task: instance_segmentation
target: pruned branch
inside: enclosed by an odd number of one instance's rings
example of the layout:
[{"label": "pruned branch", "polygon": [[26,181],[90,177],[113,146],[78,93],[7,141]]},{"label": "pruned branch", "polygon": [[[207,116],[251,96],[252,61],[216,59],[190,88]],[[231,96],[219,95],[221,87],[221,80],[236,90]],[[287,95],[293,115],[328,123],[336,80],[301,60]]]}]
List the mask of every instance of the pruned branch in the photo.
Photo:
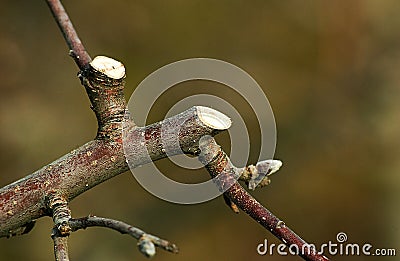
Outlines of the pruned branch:
[{"label": "pruned branch", "polygon": [[[130,117],[125,117],[126,104],[123,96],[125,73],[125,69],[122,63],[107,57],[97,57],[92,61],[80,40],[59,0],[46,0],[59,26],[70,49],[71,54],[80,69],[79,77],[87,93],[98,122],[98,131],[95,139],[22,179],[0,189],[0,237],[8,237],[29,232],[32,228],[35,220],[44,216],[52,216],[55,224],[52,235],[55,249],[56,260],[68,260],[68,234],[73,231],[91,226],[105,226],[139,239],[139,249],[147,256],[154,255],[154,246],[159,246],[171,252],[177,252],[176,246],[166,241],[145,233],[122,222],[103,218],[91,217],[72,220],[68,204],[71,200],[93,187],[115,176],[128,170],[127,157],[137,167],[150,162],[170,156],[184,153],[199,156],[200,161],[204,163],[211,176],[224,193],[225,198],[232,209],[241,209],[285,243],[289,245],[294,244],[301,247],[305,242],[242,188],[236,180],[241,179],[252,189],[269,183],[268,175],[280,168],[279,161],[266,161],[240,169],[233,166],[228,157],[215,142],[212,136],[229,128],[231,124],[229,118],[221,113],[207,107],[197,106],[172,117],[145,127],[137,127]],[[322,256],[313,253],[301,256],[307,260],[329,260]],[[125,157],[122,142],[123,138],[127,153]],[[174,146],[178,136],[179,148]]]},{"label": "pruned branch", "polygon": [[[121,135],[113,140],[94,140],[71,152],[34,173],[20,180],[0,189],[0,236],[9,236],[14,234],[14,230],[36,219],[46,215],[52,215],[47,205],[47,198],[55,192],[69,201],[91,188],[129,169],[123,152]],[[161,128],[167,128],[171,130],[177,129],[176,122],[183,118],[188,119],[186,128],[191,134],[181,136],[180,143],[183,151],[193,151],[193,140],[198,140],[205,135],[214,135],[219,131],[205,125],[199,117],[198,107],[194,107],[167,120],[144,127],[133,127],[128,133],[126,139],[133,148],[134,154],[128,156],[134,161],[136,167],[147,163],[151,160],[156,160],[167,157],[160,140]],[[146,144],[141,144],[139,137],[147,137]],[[146,157],[140,153],[144,150],[151,157]]]}]

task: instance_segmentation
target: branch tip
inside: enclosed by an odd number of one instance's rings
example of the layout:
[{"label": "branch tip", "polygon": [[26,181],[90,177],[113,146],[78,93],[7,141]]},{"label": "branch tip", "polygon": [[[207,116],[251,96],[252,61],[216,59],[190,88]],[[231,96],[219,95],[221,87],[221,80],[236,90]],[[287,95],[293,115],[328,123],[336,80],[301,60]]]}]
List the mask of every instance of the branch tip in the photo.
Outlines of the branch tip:
[{"label": "branch tip", "polygon": [[140,252],[146,256],[147,257],[153,257],[156,253],[155,246],[154,244],[149,237],[145,234],[143,234],[139,239],[138,243],[137,244]]},{"label": "branch tip", "polygon": [[269,176],[278,171],[282,165],[282,162],[279,160],[265,160],[257,163],[256,166],[250,165],[246,167],[239,170],[240,180],[245,182],[250,190],[254,190],[257,188],[263,187],[270,184],[271,180],[270,181]]}]

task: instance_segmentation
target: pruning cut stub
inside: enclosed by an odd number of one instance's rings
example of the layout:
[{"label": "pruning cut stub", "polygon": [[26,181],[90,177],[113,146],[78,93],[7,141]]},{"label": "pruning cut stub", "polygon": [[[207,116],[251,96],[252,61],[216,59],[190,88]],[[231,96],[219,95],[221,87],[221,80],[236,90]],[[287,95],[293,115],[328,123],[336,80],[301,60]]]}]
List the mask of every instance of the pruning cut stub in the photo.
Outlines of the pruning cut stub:
[{"label": "pruning cut stub", "polygon": [[123,119],[126,106],[123,92],[125,81],[125,67],[121,62],[105,56],[98,56],[90,62],[89,68],[82,70],[78,75],[85,88],[92,105],[92,108],[96,115],[98,122],[98,128],[97,139],[111,138],[115,140],[120,139],[122,126],[121,123]]},{"label": "pruning cut stub", "polygon": [[196,107],[199,118],[205,125],[211,128],[218,130],[225,130],[229,128],[230,128],[232,122],[231,121],[229,117],[228,117],[224,114],[218,111],[208,107],[200,106]]},{"label": "pruning cut stub", "polygon": [[124,65],[120,62],[112,58],[104,56],[98,56],[94,58],[90,64],[94,69],[104,74],[108,77],[117,80],[123,78],[125,75],[125,69]]}]

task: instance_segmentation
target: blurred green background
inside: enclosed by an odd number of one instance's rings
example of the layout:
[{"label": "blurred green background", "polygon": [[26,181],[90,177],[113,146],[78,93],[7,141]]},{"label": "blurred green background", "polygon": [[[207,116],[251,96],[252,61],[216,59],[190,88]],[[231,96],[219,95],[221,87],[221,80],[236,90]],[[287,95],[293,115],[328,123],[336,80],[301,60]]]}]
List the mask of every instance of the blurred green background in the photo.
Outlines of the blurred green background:
[{"label": "blurred green background", "polygon": [[[350,243],[370,243],[377,248],[395,248],[400,251],[399,199],[400,179],[400,15],[400,2],[395,0],[333,1],[236,1],[232,0],[206,1],[98,1],[64,1],[65,6],[88,51],[93,56],[103,54],[122,60],[127,69],[127,99],[142,79],[161,66],[184,58],[209,57],[225,60],[242,68],[254,77],[264,90],[275,113],[278,135],[276,157],[285,164],[269,186],[252,194],[306,240],[318,244],[334,241],[338,232],[346,232]],[[76,76],[77,67],[68,55],[67,47],[44,1],[19,1],[1,0],[0,5],[0,186],[4,185],[23,177],[93,138],[98,127],[84,90]],[[243,213],[235,215],[224,204],[221,198],[206,203],[188,206],[168,203],[152,196],[139,186],[131,174],[127,172],[93,189],[74,200],[71,205],[74,217],[92,214],[120,219],[174,242],[180,247],[180,253],[175,255],[159,250],[154,260],[301,260],[291,256],[259,256],[255,248],[266,239],[271,243],[279,243],[272,235]],[[94,228],[74,233],[70,239],[70,255],[72,260],[146,260],[137,250],[135,240],[105,229]],[[0,239],[0,260],[54,260],[50,232],[51,218],[42,218],[28,235],[9,239]],[[210,88],[206,90],[230,101],[242,114],[251,129],[257,128],[253,115],[240,98],[235,98],[228,88]],[[168,100],[197,90],[201,84],[193,83],[169,92]],[[168,109],[164,104],[156,104],[149,121],[159,120]],[[174,177],[188,176],[187,171],[170,166],[166,161],[161,164]],[[254,135],[249,163],[257,159],[257,135]],[[363,256],[358,257],[334,256],[334,260],[366,260]],[[369,257],[368,260],[398,260],[394,257]],[[227,146],[227,135],[222,135],[221,142]]]}]

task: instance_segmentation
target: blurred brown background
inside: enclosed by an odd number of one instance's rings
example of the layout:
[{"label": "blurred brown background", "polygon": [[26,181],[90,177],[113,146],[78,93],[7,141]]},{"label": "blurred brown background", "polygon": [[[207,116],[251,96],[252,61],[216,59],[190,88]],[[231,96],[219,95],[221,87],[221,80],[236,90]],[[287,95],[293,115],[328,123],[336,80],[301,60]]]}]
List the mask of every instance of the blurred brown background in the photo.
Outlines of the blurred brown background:
[{"label": "blurred brown background", "polygon": [[[400,4],[397,0],[333,1],[227,1],[65,1],[65,6],[91,56],[105,54],[121,60],[127,68],[127,98],[139,82],[156,69],[171,62],[190,57],[210,57],[225,60],[241,67],[255,78],[267,94],[276,117],[278,136],[276,157],[285,163],[269,187],[252,194],[308,241],[318,244],[334,241],[338,232],[346,232],[351,243],[370,243],[378,248],[400,248],[399,203],[400,173],[400,73]],[[70,57],[65,43],[44,1],[2,1],[0,5],[0,174],[0,187],[32,172],[93,138],[96,132],[96,122],[83,88],[76,77],[77,68]],[[186,206],[168,203],[152,196],[139,186],[130,173],[125,173],[93,189],[74,200],[71,207],[75,217],[93,214],[120,219],[179,244],[181,251],[178,255],[158,251],[155,260],[301,260],[290,256],[258,256],[256,246],[266,238],[271,243],[279,243],[272,235],[243,213],[235,215],[225,206],[221,198],[203,204]],[[94,228],[72,234],[70,241],[71,260],[146,260],[137,250],[135,240],[104,229]],[[11,239],[0,239],[0,260],[54,260],[50,236],[51,218],[41,218],[31,234]],[[185,170],[167,167],[174,177],[189,176]],[[365,260],[365,257],[334,256],[333,260]],[[244,105],[243,112],[246,122],[256,123]],[[166,109],[159,105],[160,111],[155,110],[153,120],[159,120]],[[242,100],[233,98],[229,101],[240,111]],[[229,91],[215,90],[214,94],[231,98]],[[396,260],[395,257],[369,257],[368,260]],[[249,163],[257,158],[257,146],[253,147]],[[182,87],[178,94],[172,92],[169,97],[182,95]],[[252,137],[253,145],[258,137]]]}]

